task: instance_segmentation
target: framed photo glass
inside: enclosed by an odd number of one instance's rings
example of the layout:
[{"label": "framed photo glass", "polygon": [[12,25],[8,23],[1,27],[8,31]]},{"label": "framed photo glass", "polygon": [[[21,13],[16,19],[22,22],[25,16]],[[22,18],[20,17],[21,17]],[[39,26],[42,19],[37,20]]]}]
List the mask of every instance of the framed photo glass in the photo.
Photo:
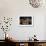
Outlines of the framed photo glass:
[{"label": "framed photo glass", "polygon": [[33,16],[20,16],[19,18],[19,22],[20,26],[32,26],[33,24]]}]

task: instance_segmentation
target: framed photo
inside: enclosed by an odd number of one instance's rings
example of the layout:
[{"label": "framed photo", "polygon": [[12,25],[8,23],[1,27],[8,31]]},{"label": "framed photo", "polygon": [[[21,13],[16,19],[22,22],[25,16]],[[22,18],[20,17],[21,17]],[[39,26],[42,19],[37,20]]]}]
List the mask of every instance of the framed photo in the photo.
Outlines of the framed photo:
[{"label": "framed photo", "polygon": [[19,22],[20,26],[32,26],[33,24],[33,16],[20,16],[19,18]]}]

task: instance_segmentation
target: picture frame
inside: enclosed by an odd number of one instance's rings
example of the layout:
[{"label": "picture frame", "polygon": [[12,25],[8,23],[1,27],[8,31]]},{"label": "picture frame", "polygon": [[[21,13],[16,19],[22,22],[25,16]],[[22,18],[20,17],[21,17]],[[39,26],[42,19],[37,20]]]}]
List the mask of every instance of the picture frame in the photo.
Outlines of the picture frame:
[{"label": "picture frame", "polygon": [[19,25],[22,26],[33,26],[33,16],[19,16]]}]

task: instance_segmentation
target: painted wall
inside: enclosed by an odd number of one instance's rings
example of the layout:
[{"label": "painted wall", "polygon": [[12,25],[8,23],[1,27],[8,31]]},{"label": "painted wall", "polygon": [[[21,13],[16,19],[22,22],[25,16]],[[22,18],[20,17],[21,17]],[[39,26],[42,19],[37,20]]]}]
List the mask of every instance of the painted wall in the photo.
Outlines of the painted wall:
[{"label": "painted wall", "polygon": [[[16,38],[16,40],[28,40],[29,39],[29,36],[31,38],[35,34],[37,36],[37,39],[39,39],[39,40],[43,40],[45,37],[44,37],[44,23],[46,22],[44,20],[45,17],[44,16],[33,16],[33,26],[20,26],[20,24],[19,24],[19,16],[14,16],[12,21],[12,25],[11,24],[10,31],[7,32],[8,34],[10,34],[10,37],[13,37]],[[2,35],[3,34],[4,35],[3,31],[0,29],[0,32],[2,32],[2,33],[0,33],[0,35]],[[4,38],[4,36],[2,37],[2,36],[0,36],[0,39],[3,39]],[[11,36],[11,35],[13,35]],[[2,17],[3,18],[3,17]],[[3,19],[2,19],[3,20]]]},{"label": "painted wall", "polygon": [[[8,17],[13,17],[13,22],[12,22],[12,25],[10,31],[8,31],[10,34],[12,34],[13,37],[15,37],[18,40],[19,39],[19,40],[26,40],[29,39],[29,37],[31,37],[35,34],[37,35],[37,37],[39,40],[42,40],[45,39],[44,34],[45,32],[44,31],[45,31],[45,28],[44,27],[45,27],[45,21],[44,21],[45,20],[45,16],[44,15],[46,15],[46,8],[32,8],[29,4],[28,0],[0,0],[0,16],[4,17],[3,16],[6,16],[7,17],[8,16]],[[23,27],[23,26],[21,26],[18,23],[19,22],[19,17],[20,15],[30,15],[33,16],[33,26],[31,27],[31,26],[28,26],[28,27]],[[0,36],[0,39],[2,39],[2,36]],[[0,35],[3,35],[0,33]],[[1,31],[2,32],[2,31]]]},{"label": "painted wall", "polygon": [[33,16],[34,18],[33,22],[33,26],[26,26],[28,27],[24,26],[24,27],[19,25],[18,22],[18,20],[16,16],[13,20],[12,27],[12,28],[10,32],[12,32],[10,33],[18,39],[16,40],[25,40],[29,39],[29,36],[31,38],[35,33],[37,35],[37,39],[42,40],[44,39],[44,16]]},{"label": "painted wall", "polygon": [[44,31],[44,39],[46,39],[46,15],[45,17],[45,21],[44,28],[45,26]]}]

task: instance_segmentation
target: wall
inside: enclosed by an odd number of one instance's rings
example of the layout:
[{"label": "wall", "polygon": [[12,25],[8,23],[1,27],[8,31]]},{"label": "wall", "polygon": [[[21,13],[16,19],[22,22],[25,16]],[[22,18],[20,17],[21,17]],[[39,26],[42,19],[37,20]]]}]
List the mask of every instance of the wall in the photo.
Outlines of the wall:
[{"label": "wall", "polygon": [[[19,25],[19,16],[14,16],[12,21],[12,26],[10,27],[10,31],[8,31],[8,34],[10,34],[10,37],[13,37],[16,38],[16,40],[28,40],[29,39],[29,36],[31,38],[34,34],[37,35],[37,39],[39,39],[39,40],[44,40],[45,37],[44,37],[44,34],[45,32],[44,31],[45,28],[44,28],[45,21],[44,20],[45,17],[44,16],[33,16],[33,25],[32,26],[28,26],[26,27],[26,26],[21,26]],[[0,35],[1,35],[1,33],[4,35],[3,31],[0,29],[0,32],[1,32]],[[3,39],[4,37],[0,36],[0,39]],[[3,18],[3,17],[2,18]],[[3,20],[3,19],[2,19]],[[11,35],[12,35],[12,36]]]},{"label": "wall", "polygon": [[44,30],[44,39],[46,39],[46,15],[45,17],[44,21],[45,19]]},{"label": "wall", "polygon": [[[44,15],[46,15],[46,8],[34,8],[30,6],[28,0],[0,0],[0,16],[7,16],[5,17],[9,16],[7,17],[13,17],[13,22],[11,28],[13,29],[10,29],[9,34],[10,32],[13,36],[14,37],[17,39],[22,40],[26,40],[30,37],[31,37],[36,33],[38,39],[41,40],[45,39],[44,36],[44,32],[45,28],[44,30],[45,25],[44,27],[45,21],[44,22],[45,17]],[[28,26],[29,27],[23,27],[18,24],[18,19],[20,18],[17,18],[21,15],[30,15],[34,17],[33,22],[33,26],[32,27]],[[0,38],[1,39],[2,39],[2,35]]]},{"label": "wall", "polygon": [[18,25],[18,21],[16,20],[19,20],[15,17],[13,20],[12,27],[11,31],[10,31],[13,36],[17,38],[16,39],[22,40],[26,40],[30,38],[29,37],[31,38],[34,34],[36,34],[38,39],[41,40],[45,39],[44,38],[44,16],[32,16],[34,17],[33,22],[33,26],[29,26],[25,27],[27,26],[22,26]]}]

